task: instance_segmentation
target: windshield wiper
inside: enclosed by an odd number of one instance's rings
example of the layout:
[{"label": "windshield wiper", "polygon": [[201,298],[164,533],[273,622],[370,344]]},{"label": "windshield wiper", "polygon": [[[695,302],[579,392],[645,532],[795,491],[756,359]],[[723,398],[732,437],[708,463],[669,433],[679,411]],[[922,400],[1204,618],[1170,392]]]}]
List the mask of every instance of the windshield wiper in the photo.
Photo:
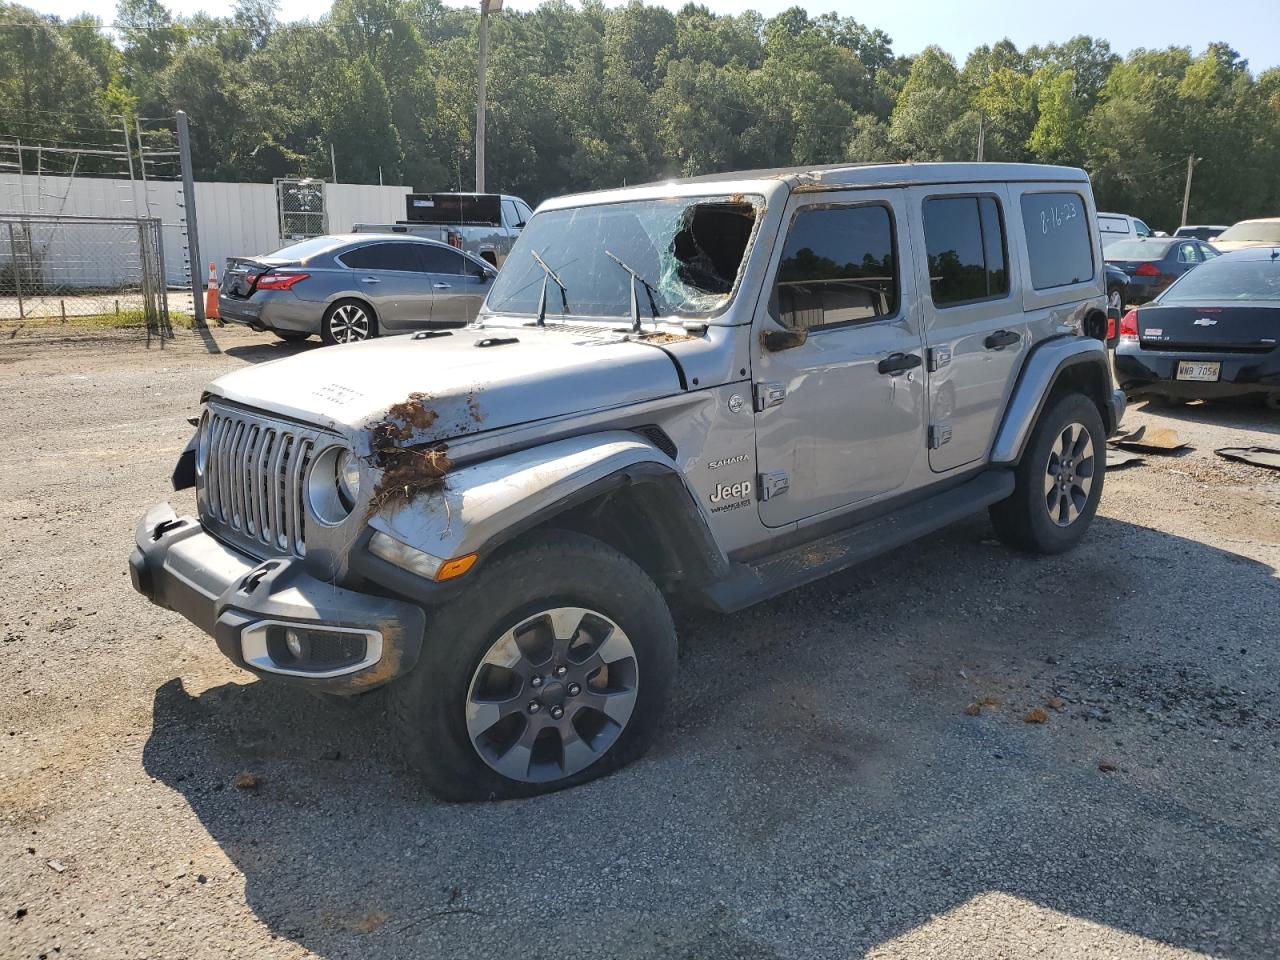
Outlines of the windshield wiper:
[{"label": "windshield wiper", "polygon": [[640,324],[638,296],[636,286],[637,282],[643,285],[647,294],[651,311],[651,316],[655,323],[659,315],[652,287],[649,281],[611,252],[606,249],[604,253],[628,273],[631,277],[630,288],[630,303],[632,326],[632,333],[639,333],[641,329]]},{"label": "windshield wiper", "polygon": [[550,268],[537,251],[531,249],[531,255],[544,272],[544,278],[542,283],[536,324],[541,327],[545,325],[547,286],[548,279],[553,280],[560,289],[562,301],[562,314],[569,314],[569,306],[567,300],[567,288],[559,276]]}]

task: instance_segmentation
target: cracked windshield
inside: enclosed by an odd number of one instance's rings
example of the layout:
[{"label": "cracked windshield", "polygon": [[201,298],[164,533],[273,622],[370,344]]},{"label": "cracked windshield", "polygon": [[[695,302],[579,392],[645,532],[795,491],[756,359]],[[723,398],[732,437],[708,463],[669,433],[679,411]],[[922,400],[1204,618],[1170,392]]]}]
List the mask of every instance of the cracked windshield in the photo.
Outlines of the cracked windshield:
[{"label": "cracked windshield", "polygon": [[590,206],[540,212],[528,224],[489,294],[487,312],[537,316],[545,281],[547,318],[630,318],[633,274],[641,317],[709,317],[723,310],[731,299],[757,217],[757,203],[725,198],[681,198]]}]

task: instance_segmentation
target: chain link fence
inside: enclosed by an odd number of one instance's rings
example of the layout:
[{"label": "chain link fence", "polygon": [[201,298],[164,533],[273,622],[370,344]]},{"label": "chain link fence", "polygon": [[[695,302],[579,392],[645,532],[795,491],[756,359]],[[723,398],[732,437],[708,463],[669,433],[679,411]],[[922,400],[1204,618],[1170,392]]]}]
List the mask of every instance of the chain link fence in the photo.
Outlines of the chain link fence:
[{"label": "chain link fence", "polygon": [[324,181],[316,179],[300,179],[277,178],[275,182],[277,194],[278,212],[281,238],[286,242],[305,239],[327,234],[327,218],[325,206]]},{"label": "chain link fence", "polygon": [[145,326],[149,335],[172,335],[159,218],[80,217],[0,213],[0,321],[54,321],[86,323],[99,322],[106,326]]}]

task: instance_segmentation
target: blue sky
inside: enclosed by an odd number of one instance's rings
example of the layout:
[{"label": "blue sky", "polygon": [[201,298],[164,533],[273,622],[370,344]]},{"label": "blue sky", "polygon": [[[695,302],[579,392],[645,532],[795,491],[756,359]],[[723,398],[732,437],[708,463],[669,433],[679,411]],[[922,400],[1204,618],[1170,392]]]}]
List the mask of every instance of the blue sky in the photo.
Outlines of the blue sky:
[{"label": "blue sky", "polygon": [[[1202,0],[1166,0],[1139,2],[1116,0],[1073,0],[1055,3],[1003,2],[996,0],[906,0],[877,4],[817,0],[799,4],[815,14],[832,10],[886,31],[893,39],[895,53],[913,53],[930,44],[938,44],[961,60],[975,46],[1008,36],[1021,49],[1033,44],[1065,39],[1082,32],[1107,39],[1122,55],[1135,47],[1191,46],[1198,53],[1209,41],[1224,40],[1248,59],[1255,72],[1280,64],[1280,3],[1275,0],[1227,0],[1215,3]],[[107,0],[26,0],[26,6],[67,17],[91,9],[106,19]],[[768,16],[795,4],[793,0],[702,0],[716,13],[736,13],[753,8]],[[166,0],[171,11],[187,14],[200,10],[221,15],[230,9],[233,3],[214,0]],[[281,15],[286,19],[312,19],[325,0],[281,0]],[[537,6],[538,0],[505,0],[508,7],[525,10]],[[685,0],[647,0],[677,10]]]}]

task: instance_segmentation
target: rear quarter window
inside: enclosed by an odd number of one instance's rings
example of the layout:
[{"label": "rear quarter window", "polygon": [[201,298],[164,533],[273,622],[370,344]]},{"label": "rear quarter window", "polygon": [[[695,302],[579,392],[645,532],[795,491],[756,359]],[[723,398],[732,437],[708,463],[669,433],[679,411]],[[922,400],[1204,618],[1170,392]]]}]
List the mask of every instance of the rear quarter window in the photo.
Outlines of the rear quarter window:
[{"label": "rear quarter window", "polygon": [[1087,207],[1081,195],[1069,192],[1025,193],[1020,202],[1029,259],[1029,268],[1033,289],[1043,290],[1089,281],[1095,276]]}]

